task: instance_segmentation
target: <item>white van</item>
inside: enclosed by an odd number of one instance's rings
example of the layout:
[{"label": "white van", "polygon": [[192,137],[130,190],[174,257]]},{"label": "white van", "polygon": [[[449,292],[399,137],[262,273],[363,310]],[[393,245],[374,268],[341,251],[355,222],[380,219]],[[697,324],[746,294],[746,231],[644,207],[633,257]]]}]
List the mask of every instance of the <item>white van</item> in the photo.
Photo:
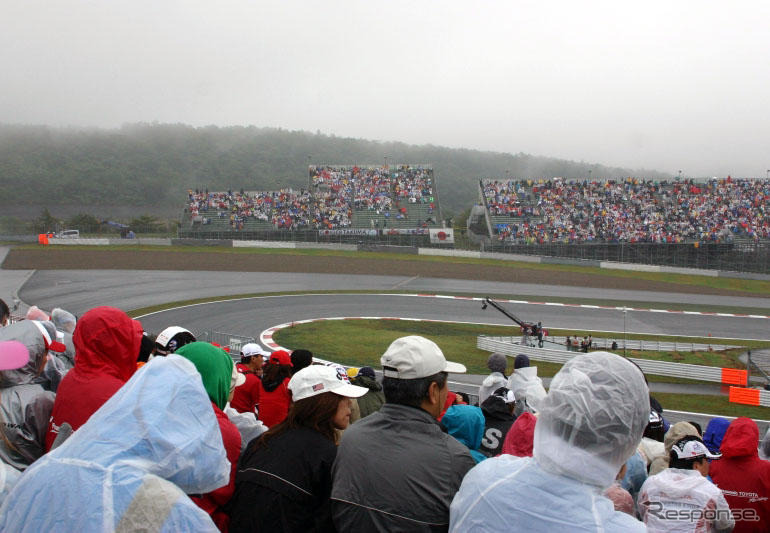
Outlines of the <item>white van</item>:
[{"label": "white van", "polygon": [[55,238],[68,239],[80,239],[79,230],[75,229],[73,230],[64,230],[56,234]]}]

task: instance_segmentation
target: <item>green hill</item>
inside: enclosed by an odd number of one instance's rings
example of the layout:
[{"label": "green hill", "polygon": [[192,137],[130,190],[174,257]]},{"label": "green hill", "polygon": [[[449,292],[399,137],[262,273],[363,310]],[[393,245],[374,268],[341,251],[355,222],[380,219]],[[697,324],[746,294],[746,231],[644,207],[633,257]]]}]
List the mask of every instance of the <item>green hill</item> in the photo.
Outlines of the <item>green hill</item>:
[{"label": "green hill", "polygon": [[195,127],[179,124],[133,124],[117,129],[67,129],[42,126],[0,125],[0,206],[22,206],[36,216],[42,207],[71,206],[85,212],[103,206],[135,206],[138,212],[156,212],[161,208],[174,217],[183,206],[188,188],[267,190],[307,187],[307,164],[380,164],[387,158],[388,163],[432,164],[436,175],[440,200],[444,211],[458,213],[477,201],[477,179],[509,176],[528,178],[553,177],[584,178],[591,169],[593,177],[622,177],[637,175],[657,179],[670,177],[658,172],[636,171],[524,154],[512,154],[337,137],[309,132],[257,127]]}]

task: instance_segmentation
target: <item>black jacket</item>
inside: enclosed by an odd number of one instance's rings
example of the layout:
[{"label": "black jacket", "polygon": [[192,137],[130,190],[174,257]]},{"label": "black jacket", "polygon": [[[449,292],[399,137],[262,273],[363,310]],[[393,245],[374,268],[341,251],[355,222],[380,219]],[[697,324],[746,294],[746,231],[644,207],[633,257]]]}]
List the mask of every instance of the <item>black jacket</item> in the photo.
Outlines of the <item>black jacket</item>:
[{"label": "black jacket", "polygon": [[258,439],[251,443],[240,459],[235,481],[235,491],[229,506],[231,532],[247,531],[284,532],[319,532],[334,531],[330,513],[331,468],[336,456],[337,448],[333,442],[312,429],[296,427],[270,440],[266,447],[256,447]]},{"label": "black jacket", "polygon": [[515,417],[510,412],[508,407],[503,399],[493,395],[489,397],[482,403],[481,408],[485,418],[485,428],[484,433],[479,450],[485,455],[489,457],[493,457],[501,453],[503,443],[506,435],[515,421]]}]

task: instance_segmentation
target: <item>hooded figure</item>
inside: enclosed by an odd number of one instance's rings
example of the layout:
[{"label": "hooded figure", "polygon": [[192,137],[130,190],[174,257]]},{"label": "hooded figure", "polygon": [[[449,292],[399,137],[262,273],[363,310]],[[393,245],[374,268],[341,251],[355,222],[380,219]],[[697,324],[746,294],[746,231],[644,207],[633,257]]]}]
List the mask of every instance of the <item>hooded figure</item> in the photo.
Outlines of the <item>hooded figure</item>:
[{"label": "hooded figure", "polygon": [[42,458],[26,471],[0,510],[0,531],[68,531],[216,531],[213,521],[185,495],[206,492],[227,483],[229,467],[222,445],[220,432],[199,376],[192,364],[178,356],[154,359],[139,372],[62,445]]},{"label": "hooded figure", "polygon": [[[517,404],[515,415],[519,415],[525,411],[539,411],[539,405],[545,397],[546,392],[541,379],[537,375],[537,367],[523,366],[515,369],[513,374],[508,378],[507,388],[513,391]],[[517,365],[519,360],[517,356]]]},{"label": "hooded figure", "polygon": [[229,419],[224,412],[231,390],[235,385],[233,378],[239,375],[230,356],[220,348],[205,342],[192,342],[177,349],[176,354],[192,362],[202,378],[204,388],[211,402],[209,411],[213,411],[220,429],[222,442],[230,465],[228,482],[213,492],[193,497],[193,501],[210,515],[220,529],[226,530],[229,519],[223,509],[233,495],[235,475],[242,442],[239,430]]},{"label": "hooded figure", "polygon": [[385,396],[381,384],[376,381],[376,376],[372,367],[365,366],[360,369],[358,373],[351,381],[351,383],[358,386],[365,387],[370,391],[363,396],[358,398],[357,400],[360,411],[360,418],[363,418],[379,410],[385,402]]},{"label": "hooded figure", "polygon": [[[759,431],[757,425],[751,418],[741,417],[734,420],[727,429],[720,447],[722,458],[711,463],[710,474],[713,481],[722,491],[732,511],[744,513],[743,520],[736,519],[736,526],[733,532],[760,532],[767,531],[767,526],[770,522],[770,462],[758,458]],[[759,520],[749,519],[749,515]]]},{"label": "hooded figure", "polygon": [[531,413],[525,412],[516,419],[511,429],[506,436],[501,453],[519,457],[532,457],[533,453],[534,434],[537,420]]},{"label": "hooded figure", "polygon": [[730,420],[720,417],[714,417],[708,423],[705,431],[703,434],[703,439],[704,443],[708,448],[711,453],[719,453],[722,440],[730,424]]},{"label": "hooded figure", "polygon": [[649,475],[656,475],[669,467],[669,462],[671,449],[674,444],[686,436],[699,436],[697,429],[690,423],[682,421],[673,424],[665,434],[663,445],[663,451],[660,455],[653,457],[649,467]]},{"label": "hooded figure", "polygon": [[74,331],[77,321],[74,315],[63,309],[59,308],[53,308],[51,315],[51,319],[58,331],[68,333],[71,335]]},{"label": "hooded figure", "polygon": [[487,366],[492,372],[485,378],[479,388],[479,405],[483,404],[486,399],[493,394],[494,391],[501,387],[506,387],[507,383],[507,379],[505,375],[507,364],[507,359],[505,355],[498,353],[493,353],[488,357]]},{"label": "hooded figure", "polygon": [[467,474],[451,505],[449,530],[460,532],[499,531],[515,525],[517,530],[560,532],[591,531],[645,532],[644,525],[625,513],[616,512],[611,501],[601,495],[602,490],[611,485],[621,467],[636,449],[649,417],[648,388],[639,367],[619,356],[605,351],[578,355],[566,363],[553,379],[548,394],[541,403],[535,431],[533,458],[518,458],[505,454],[480,463]]},{"label": "hooded figure", "polygon": [[76,351],[75,366],[63,379],[57,391],[57,398],[51,417],[51,421],[45,443],[46,450],[50,450],[62,424],[67,423],[74,431],[84,424],[94,412],[106,402],[135,372],[143,334],[143,326],[120,309],[109,307],[97,307],[85,313],[78,322],[73,338]]},{"label": "hooded figure", "polygon": [[30,353],[27,363],[16,369],[7,369],[0,372],[0,453],[0,460],[22,471],[45,453],[45,436],[56,395],[44,389],[42,372],[46,364],[48,349],[53,344],[52,337],[55,333],[53,326],[50,322],[44,323],[32,320],[25,320],[0,329],[0,341],[20,341]]},{"label": "hooded figure", "polygon": [[446,429],[448,433],[469,449],[470,453],[477,464],[487,458],[479,449],[484,432],[485,422],[484,415],[479,407],[467,405],[453,405],[447,410],[442,419],[441,423]]}]

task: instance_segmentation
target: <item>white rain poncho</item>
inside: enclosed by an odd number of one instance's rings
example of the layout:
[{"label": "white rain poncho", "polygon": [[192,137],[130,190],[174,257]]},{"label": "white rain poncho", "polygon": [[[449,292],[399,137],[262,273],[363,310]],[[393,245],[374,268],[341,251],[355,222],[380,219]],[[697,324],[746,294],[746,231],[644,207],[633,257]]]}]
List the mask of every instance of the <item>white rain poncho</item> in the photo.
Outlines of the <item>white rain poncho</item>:
[{"label": "white rain poncho", "polygon": [[58,308],[54,308],[51,313],[51,319],[58,331],[69,333],[71,335],[74,331],[77,321],[74,315],[64,309]]},{"label": "white rain poncho", "polygon": [[194,365],[180,356],[171,355],[156,359],[145,365],[77,431],[61,446],[44,456],[27,470],[0,509],[0,531],[182,531],[217,531],[208,514],[196,506],[185,494],[207,493],[228,483],[230,468],[225,452],[219,427],[199,374]]},{"label": "white rain poncho", "polygon": [[14,487],[21,475],[21,472],[7,464],[0,462],[0,506],[2,504],[13,487]]},{"label": "white rain poncho", "polygon": [[[526,404],[536,411],[540,408],[540,404],[546,395],[546,392],[541,379],[537,375],[537,367],[522,367],[515,370],[508,379],[507,385],[508,389],[512,391],[518,404],[522,406]],[[515,413],[518,416],[520,412]]]},{"label": "white rain poncho", "polygon": [[29,361],[22,368],[0,371],[0,432],[0,460],[22,471],[44,453],[44,443],[49,421],[55,398],[55,393],[45,390],[46,379],[41,373],[46,362],[47,352],[43,330],[49,335],[55,334],[52,323],[24,320],[0,329],[0,341],[16,340],[25,345],[29,353]]},{"label": "white rain poncho", "polygon": [[552,380],[550,390],[539,406],[539,415],[535,430],[533,458],[517,458],[504,455],[481,462],[467,474],[450,508],[450,530],[455,532],[516,530],[531,532],[569,532],[586,531],[625,532],[645,531],[643,524],[626,514],[616,512],[611,501],[601,495],[601,491],[612,483],[622,464],[635,452],[649,417],[648,389],[641,370],[620,356],[603,351],[578,355],[567,363]]}]

